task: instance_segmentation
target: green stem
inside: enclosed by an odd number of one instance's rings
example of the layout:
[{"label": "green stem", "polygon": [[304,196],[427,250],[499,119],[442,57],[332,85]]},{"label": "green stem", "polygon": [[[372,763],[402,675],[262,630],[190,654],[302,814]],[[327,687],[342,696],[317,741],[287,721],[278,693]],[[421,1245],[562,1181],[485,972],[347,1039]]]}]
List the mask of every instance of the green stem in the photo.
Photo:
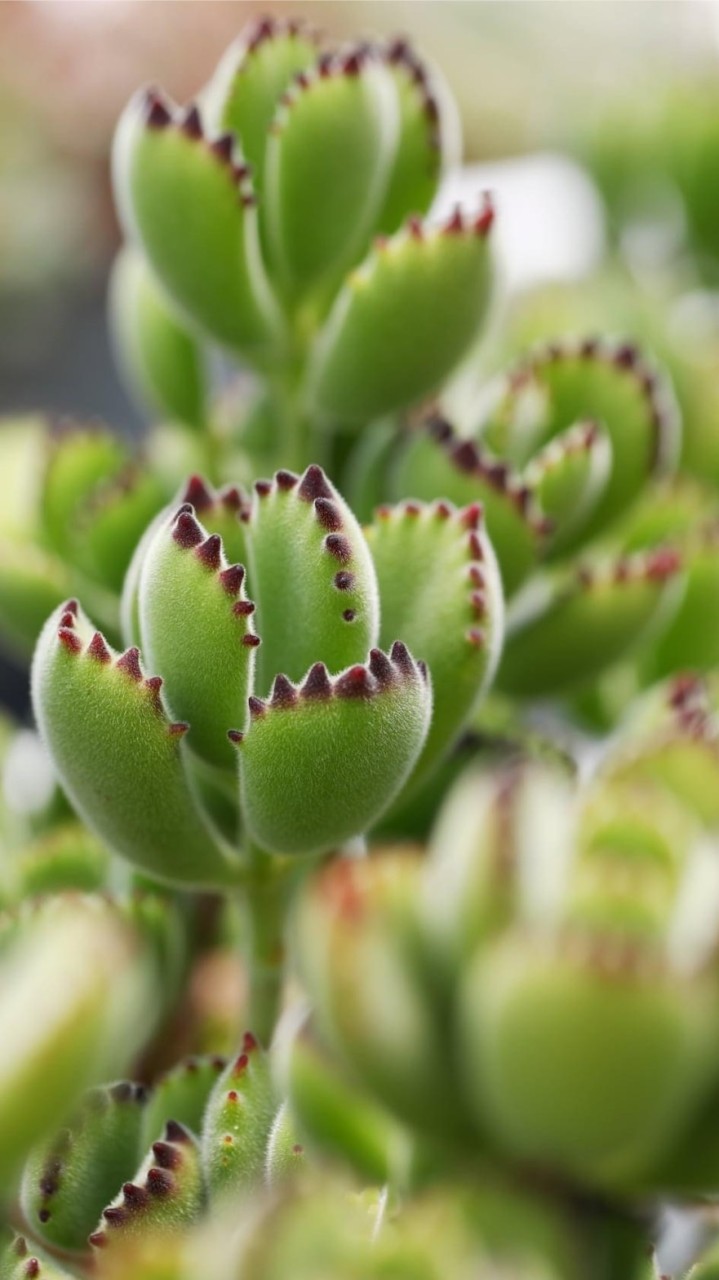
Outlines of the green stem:
[{"label": "green stem", "polygon": [[265,1046],[269,1044],[280,1012],[285,970],[285,925],[290,899],[297,880],[296,865],[292,862],[250,847],[248,851],[249,869],[244,885],[243,902],[245,909],[245,955],[249,994],[247,1010],[248,1027]]}]

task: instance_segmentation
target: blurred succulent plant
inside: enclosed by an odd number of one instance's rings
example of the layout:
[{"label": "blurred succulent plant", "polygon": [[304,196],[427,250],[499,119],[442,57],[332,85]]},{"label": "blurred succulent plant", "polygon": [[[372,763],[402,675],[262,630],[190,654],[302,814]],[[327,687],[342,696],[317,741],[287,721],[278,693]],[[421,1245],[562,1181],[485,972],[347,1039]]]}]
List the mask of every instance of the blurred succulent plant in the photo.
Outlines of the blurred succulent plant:
[{"label": "blurred succulent plant", "polygon": [[[716,688],[698,680],[676,679],[637,710],[592,782],[577,789],[565,776],[535,764],[493,774],[470,772],[446,800],[424,861],[410,849],[389,849],[361,862],[337,861],[318,872],[302,895],[296,922],[296,955],[313,1004],[318,1045],[302,1036],[293,1051],[289,1072],[291,1104],[302,1139],[343,1154],[367,1174],[367,1151],[375,1167],[391,1169],[397,1123],[426,1148],[423,1168],[459,1170],[470,1160],[509,1162],[530,1177],[550,1176],[628,1205],[661,1193],[679,1197],[710,1193],[718,1177],[719,1039],[716,1026],[718,930]],[[372,1147],[357,1145],[356,1106],[367,1108]]]}]

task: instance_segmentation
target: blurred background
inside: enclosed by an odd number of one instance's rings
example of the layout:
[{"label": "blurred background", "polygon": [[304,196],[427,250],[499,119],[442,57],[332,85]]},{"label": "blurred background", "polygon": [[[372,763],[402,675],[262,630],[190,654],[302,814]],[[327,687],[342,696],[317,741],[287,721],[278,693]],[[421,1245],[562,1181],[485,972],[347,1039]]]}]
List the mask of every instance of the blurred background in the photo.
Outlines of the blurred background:
[{"label": "blurred background", "polygon": [[[404,33],[442,69],[457,96],[464,129],[466,170],[452,180],[444,202],[490,185],[496,193],[504,288],[501,318],[488,361],[501,361],[540,337],[580,330],[620,332],[641,340],[671,367],[688,426],[686,448],[719,470],[719,5],[718,0],[583,0],[515,0],[448,0],[250,4],[229,0],[6,0],[0,7],[0,408],[5,415],[36,410],[103,418],[125,433],[141,432],[141,416],[125,396],[113,366],[105,324],[105,283],[118,238],[109,182],[109,153],[115,120],[131,93],[141,84],[160,83],[178,100],[190,99],[208,77],[227,44],[257,11],[292,12],[340,34]],[[21,709],[25,702],[26,675],[11,664],[0,669],[0,699]]]}]

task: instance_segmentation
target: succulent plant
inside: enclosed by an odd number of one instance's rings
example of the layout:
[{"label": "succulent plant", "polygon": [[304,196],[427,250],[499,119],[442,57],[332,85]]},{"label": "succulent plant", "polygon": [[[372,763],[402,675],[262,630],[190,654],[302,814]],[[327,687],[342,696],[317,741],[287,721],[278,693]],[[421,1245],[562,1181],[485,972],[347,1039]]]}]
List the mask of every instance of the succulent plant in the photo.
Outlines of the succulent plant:
[{"label": "succulent plant", "polygon": [[[214,345],[255,370],[260,394],[240,434],[240,444],[272,465],[307,465],[307,434],[350,429],[410,405],[437,388],[471,346],[484,320],[490,291],[490,268],[486,240],[493,214],[486,200],[470,215],[458,211],[445,223],[425,222],[444,170],[459,157],[458,128],[452,98],[435,70],[425,66],[404,40],[333,47],[294,19],[254,23],[238,38],[195,103],[182,110],[154,88],[133,99],[117,130],[114,170],[118,207],[131,248],[122,253],[113,288],[113,312],[121,357],[157,411],[195,426],[206,424],[210,412],[203,372],[203,352]],[[445,319],[439,331],[433,319],[440,306]]]},{"label": "succulent plant", "polygon": [[[294,858],[328,853],[370,830],[389,806],[421,783],[454,744],[494,671],[501,643],[502,599],[499,578],[478,506],[406,504],[383,510],[365,536],[345,503],[318,466],[310,466],[301,477],[286,471],[256,485],[251,501],[238,495],[235,509],[197,478],[190,482],[184,501],[163,511],[140,541],[126,580],[122,614],[130,646],[118,656],[73,600],[54,611],[39,641],[32,676],[37,721],[64,787],[83,819],[111,849],[154,878],[176,885],[243,891],[256,901],[256,916],[278,914],[283,883],[296,875]],[[262,967],[278,942],[255,920]],[[141,660],[163,674],[145,676]]]}]

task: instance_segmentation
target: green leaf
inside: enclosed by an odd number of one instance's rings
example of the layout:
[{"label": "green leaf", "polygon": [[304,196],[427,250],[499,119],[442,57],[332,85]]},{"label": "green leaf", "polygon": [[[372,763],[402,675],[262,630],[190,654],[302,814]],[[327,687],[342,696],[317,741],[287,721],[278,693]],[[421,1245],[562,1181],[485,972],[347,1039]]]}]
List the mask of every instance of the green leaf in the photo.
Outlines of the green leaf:
[{"label": "green leaf", "polygon": [[87,1239],[104,1207],[121,1184],[134,1174],[141,1154],[140,1135],[146,1092],[142,1087],[123,1082],[115,1085],[96,1089],[84,1098],[78,1114],[67,1127],[32,1153],[24,1171],[21,1192],[21,1208],[30,1230],[51,1246],[72,1252],[84,1252],[87,1247]]},{"label": "green leaf", "polygon": [[280,1107],[274,1119],[268,1139],[265,1163],[265,1180],[268,1187],[273,1188],[280,1186],[297,1175],[307,1163],[302,1145],[298,1141],[295,1120],[287,1101]]},{"label": "green leaf", "polygon": [[168,1122],[172,1120],[177,1121],[199,1138],[201,1133],[203,1117],[209,1093],[227,1064],[220,1057],[192,1057],[182,1061],[168,1071],[155,1082],[143,1112],[141,1146],[144,1151],[155,1141],[161,1138]]},{"label": "green leaf", "polygon": [[129,386],[153,414],[187,423],[201,429],[207,421],[207,377],[202,350],[197,342],[178,320],[152,276],[142,255],[126,246],[116,258],[110,285],[110,322],[117,359]]},{"label": "green leaf", "polygon": [[29,1277],[34,1277],[34,1280],[74,1280],[69,1272],[58,1267],[55,1262],[48,1261],[40,1251],[36,1251],[34,1246],[29,1246],[25,1238],[17,1235],[3,1249],[3,1242],[0,1238],[0,1280],[25,1280]]},{"label": "green leaf", "polygon": [[536,577],[515,600],[508,616],[505,645],[497,678],[497,687],[516,696],[535,697],[571,690],[595,678],[602,670],[619,660],[668,617],[677,605],[684,584],[679,557],[668,549],[620,559],[613,564]]},{"label": "green leaf", "polygon": [[308,396],[315,409],[340,424],[359,424],[411,405],[438,388],[475,341],[486,315],[491,291],[491,265],[487,239],[493,215],[488,203],[474,221],[465,223],[459,215],[440,227],[426,226],[413,219],[389,240],[378,242],[366,259],[347,279],[318,338],[308,375]]},{"label": "green leaf", "polygon": [[0,635],[4,648],[25,658],[30,654],[48,613],[59,606],[71,589],[72,579],[69,569],[60,559],[32,544],[12,541],[0,536]]},{"label": "green leaf", "polygon": [[182,505],[156,532],[145,553],[139,583],[139,626],[142,648],[150,665],[163,672],[167,703],[174,718],[190,721],[188,745],[210,764],[231,768],[235,759],[226,732],[243,719],[248,695],[252,688],[254,657],[259,640],[252,626],[253,605],[244,592],[245,567],[227,564],[219,534],[208,534],[196,518],[190,503]]},{"label": "green leaf", "polygon": [[510,596],[534,567],[551,532],[551,527],[538,507],[534,495],[517,472],[491,455],[473,441],[459,439],[445,418],[432,418],[425,428],[413,432],[398,460],[391,482],[394,494],[430,501],[436,498],[446,499],[460,506],[481,503],[489,536],[499,562],[505,594]]},{"label": "green leaf", "polygon": [[538,505],[555,530],[549,541],[548,556],[563,555],[574,542],[599,501],[608,481],[611,469],[611,444],[608,434],[594,423],[578,423],[551,441],[532,460],[524,472],[524,480],[534,494]]},{"label": "green leaf", "polygon": [[522,424],[521,438],[528,438],[535,443],[547,442],[580,420],[594,420],[606,430],[611,443],[612,467],[606,486],[582,532],[585,540],[599,532],[625,510],[640,493],[648,477],[675,467],[680,445],[680,421],[671,388],[631,344],[593,340],[566,340],[540,347],[506,376],[506,390],[482,432],[487,444],[515,458],[512,442],[517,429],[507,425],[515,415]]},{"label": "green leaf", "polygon": [[456,107],[444,85],[437,86],[435,74],[429,70],[404,39],[396,39],[380,52],[391,71],[397,90],[400,114],[399,138],[382,209],[376,223],[377,232],[393,235],[409,215],[425,215],[435,197],[443,170],[448,162],[460,158],[451,154],[459,148],[452,145]]},{"label": "green leaf", "polygon": [[274,677],[280,673],[299,681],[313,662],[323,661],[333,673],[364,659],[377,638],[379,606],[375,572],[362,530],[345,502],[318,466],[309,466],[301,479],[289,472],[278,472],[272,482],[257,482],[247,531],[250,581],[257,608],[257,628],[263,642],[257,656],[255,692],[268,695]]},{"label": "green leaf", "polygon": [[414,789],[450,749],[491,680],[498,663],[502,640],[503,605],[500,579],[492,548],[483,530],[482,510],[477,504],[458,511],[445,501],[426,506],[409,502],[394,508],[381,508],[367,534],[379,582],[381,605],[380,644],[387,648],[400,636],[429,668],[433,693],[433,712],[428,737],[410,783]]},{"label": "green leaf", "polygon": [[197,1219],[204,1205],[205,1195],[198,1145],[187,1130],[180,1124],[171,1121],[167,1126],[163,1138],[153,1144],[149,1154],[132,1181],[125,1183],[119,1194],[103,1212],[96,1230],[89,1236],[89,1243],[96,1249],[106,1250],[122,1243],[125,1237],[165,1230],[179,1232]]},{"label": "green leaf", "polygon": [[550,950],[513,935],[478,954],[463,983],[461,1013],[463,1073],[478,1117],[513,1157],[551,1163],[568,1173],[606,1185],[637,1176],[677,1132],[707,1086],[716,1058],[712,1010],[716,995],[714,985],[665,977],[649,984],[641,969],[641,954],[614,944],[611,934],[573,949],[569,938],[565,946]]},{"label": "green leaf", "polygon": [[367,666],[354,665],[331,681],[324,663],[315,663],[299,688],[281,674],[276,678],[270,701],[251,700],[249,730],[232,736],[239,748],[242,809],[250,834],[263,849],[282,854],[313,854],[335,849],[372,826],[398,793],[416,763],[425,740],[431,716],[431,695],[425,669],[418,666],[402,643],[397,640],[389,656],[374,648]]},{"label": "green leaf", "polygon": [[318,56],[318,36],[302,20],[264,17],[250,23],[224,55],[203,95],[203,101],[211,127],[217,131],[226,130],[240,138],[244,155],[251,166],[257,191],[262,192],[269,131],[281,96],[298,74],[311,66]]},{"label": "green leaf", "polygon": [[158,879],[175,884],[210,886],[232,882],[235,872],[194,806],[181,754],[181,740],[187,731],[186,724],[171,724],[166,715],[159,695],[160,678],[143,678],[137,649],[129,649],[121,658],[112,653],[100,633],[94,632],[74,601],[50,617],[39,640],[33,666],[33,701],[37,722],[63,785],[82,818],[115,852]]},{"label": "green leaf", "polygon": [[228,1066],[214,1087],[208,1101],[202,1134],[202,1165],[211,1196],[234,1192],[250,1193],[262,1186],[264,1176],[267,1146],[271,1128],[277,1109],[268,1056],[250,1033],[245,1033],[242,1051]]},{"label": "green leaf", "polygon": [[298,76],[283,96],[269,129],[264,176],[263,212],[269,255],[287,296],[294,302],[327,290],[366,251],[382,201],[397,142],[398,111],[396,90],[387,69],[360,48],[321,60],[315,68]]},{"label": "green leaf", "polygon": [[215,341],[251,359],[261,360],[279,339],[281,323],[260,256],[255,200],[246,167],[234,159],[231,139],[206,140],[196,108],[181,116],[152,91],[133,99],[120,122],[115,144],[114,173],[116,196],[122,222],[130,238],[140,243],[156,278],[191,325]]},{"label": "green leaf", "polygon": [[154,990],[135,939],[99,901],[88,901],[56,899],[24,927],[0,961],[0,1039],[4,1047],[0,1060],[0,1189],[8,1193],[13,1176],[31,1148],[61,1124],[85,1090],[118,1068],[123,1069],[140,1046],[157,1012]]}]

